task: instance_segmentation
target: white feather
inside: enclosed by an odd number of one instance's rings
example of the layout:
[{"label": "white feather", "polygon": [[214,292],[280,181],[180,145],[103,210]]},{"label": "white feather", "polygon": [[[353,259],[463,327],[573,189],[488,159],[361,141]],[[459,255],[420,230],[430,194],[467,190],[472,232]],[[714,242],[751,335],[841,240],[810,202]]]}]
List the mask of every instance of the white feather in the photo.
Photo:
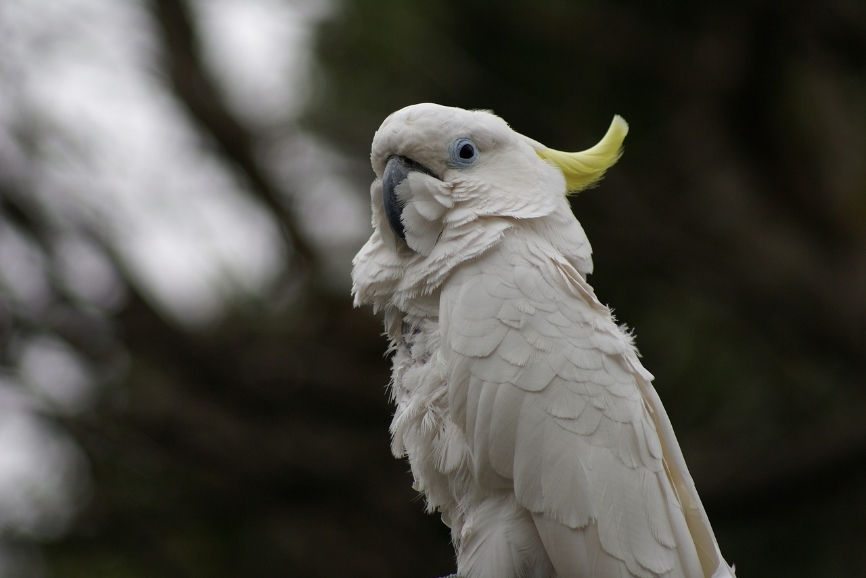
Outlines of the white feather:
[{"label": "white feather", "polygon": [[[516,133],[492,114],[423,104],[391,114],[375,135],[371,159],[378,178],[371,188],[374,234],[354,259],[353,290],[356,305],[370,303],[386,312],[386,327],[393,350],[392,396],[396,407],[391,429],[395,456],[408,456],[417,489],[425,494],[428,511],[438,510],[453,532],[459,571],[464,578],[720,578],[734,576],[722,557],[665,412],[629,336],[620,329],[584,277],[592,271],[590,244],[566,203],[564,174],[536,154],[541,145]],[[388,157],[399,154],[425,166],[429,172],[412,172],[395,190],[401,203],[405,242],[391,231],[383,209],[381,177]],[[449,144],[457,138],[471,138],[478,151],[477,163],[459,169],[448,159]]]}]

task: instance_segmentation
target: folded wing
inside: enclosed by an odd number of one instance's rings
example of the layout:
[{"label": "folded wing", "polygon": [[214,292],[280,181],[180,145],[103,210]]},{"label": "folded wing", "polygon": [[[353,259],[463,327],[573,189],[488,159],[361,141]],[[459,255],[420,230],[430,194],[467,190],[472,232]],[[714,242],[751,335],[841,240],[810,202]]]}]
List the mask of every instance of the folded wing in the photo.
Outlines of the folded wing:
[{"label": "folded wing", "polygon": [[650,382],[652,378],[641,366],[628,336],[617,327],[607,308],[598,302],[590,286],[564,258],[523,241],[516,234],[488,253],[458,269],[443,291],[440,317],[442,337],[441,354],[449,369],[449,402],[452,420],[464,431],[469,446],[475,480],[492,491],[513,487],[518,502],[531,512],[552,563],[560,576],[572,576],[589,571],[596,576],[630,575],[643,578],[680,576],[691,578],[728,575],[666,415]]}]

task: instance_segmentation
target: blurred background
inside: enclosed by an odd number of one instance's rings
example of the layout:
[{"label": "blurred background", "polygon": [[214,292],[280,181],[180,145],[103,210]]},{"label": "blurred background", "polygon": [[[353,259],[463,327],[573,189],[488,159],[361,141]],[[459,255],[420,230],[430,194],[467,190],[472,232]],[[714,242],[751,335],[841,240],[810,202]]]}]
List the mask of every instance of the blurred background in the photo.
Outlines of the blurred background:
[{"label": "blurred background", "polygon": [[596,291],[631,328],[666,405],[724,553],[743,577],[866,577],[866,4],[861,0],[754,0],[747,2],[536,0],[532,3],[441,0],[1,0],[0,5],[0,577],[437,577],[454,571],[447,530],[412,491],[408,465],[389,456],[388,362],[379,319],[368,309],[351,309],[350,259],[369,234],[369,145],[386,114],[418,101],[494,110],[518,131],[560,150],[583,150],[599,140],[615,112],[630,122],[625,156],[599,187],[573,197],[573,206],[595,249]]}]

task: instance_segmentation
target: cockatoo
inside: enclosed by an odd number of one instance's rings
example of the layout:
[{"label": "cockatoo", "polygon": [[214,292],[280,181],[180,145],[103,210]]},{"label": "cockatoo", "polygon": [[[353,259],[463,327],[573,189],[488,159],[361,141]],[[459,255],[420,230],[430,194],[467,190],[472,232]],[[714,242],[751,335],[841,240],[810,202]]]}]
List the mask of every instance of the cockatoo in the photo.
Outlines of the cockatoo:
[{"label": "cockatoo", "polygon": [[621,329],[585,279],[592,270],[590,245],[565,196],[596,182],[619,157],[628,125],[617,115],[600,143],[585,151],[571,154],[554,150],[516,132],[496,115],[427,103],[406,107],[390,115],[376,132],[372,145],[372,236],[355,257],[352,276],[355,305],[369,304],[382,311],[394,359],[390,392],[396,407],[391,427],[393,454],[408,457],[416,489],[425,495],[428,512],[438,511],[452,532],[459,575],[468,578],[664,578],[733,577],[734,572],[723,559],[664,408],[627,332]]}]

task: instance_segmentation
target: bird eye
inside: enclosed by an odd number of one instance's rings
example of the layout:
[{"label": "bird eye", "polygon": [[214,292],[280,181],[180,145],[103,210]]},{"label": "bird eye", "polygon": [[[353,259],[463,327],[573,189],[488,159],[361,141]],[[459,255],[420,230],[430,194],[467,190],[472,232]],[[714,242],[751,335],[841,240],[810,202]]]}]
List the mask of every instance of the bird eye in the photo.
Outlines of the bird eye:
[{"label": "bird eye", "polygon": [[459,168],[467,167],[473,164],[477,160],[478,154],[475,144],[470,140],[466,138],[458,138],[449,145],[449,154],[451,166]]}]

